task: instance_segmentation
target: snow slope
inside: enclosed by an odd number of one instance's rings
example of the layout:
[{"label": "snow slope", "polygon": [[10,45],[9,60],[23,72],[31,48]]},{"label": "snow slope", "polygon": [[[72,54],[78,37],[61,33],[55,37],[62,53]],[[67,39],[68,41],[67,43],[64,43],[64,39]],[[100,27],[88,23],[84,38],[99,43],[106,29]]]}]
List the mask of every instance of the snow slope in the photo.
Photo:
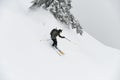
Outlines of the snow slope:
[{"label": "snow slope", "polygon": [[[66,28],[61,24],[54,19],[54,18],[49,12],[42,9],[31,11],[27,9],[30,4],[29,5],[26,1],[25,3],[21,1],[20,0],[16,1],[13,0],[10,4],[9,1],[5,1],[3,6],[0,6],[0,14],[1,12],[0,19],[0,50],[0,80],[120,80],[120,76],[119,78],[120,72],[119,68],[120,66],[120,51],[117,50],[106,46],[102,44],[98,41],[85,32],[84,32],[83,36],[77,35],[74,30],[70,30],[67,26]],[[55,27],[64,29],[62,34],[71,40],[71,42],[67,41],[68,40],[58,38],[58,47],[66,54],[63,56],[59,56],[54,50],[51,46],[52,43],[51,40],[47,41],[45,40],[50,39],[49,33]],[[44,40],[42,41],[40,43],[40,40]]]},{"label": "snow slope", "polygon": [[73,8],[72,11],[73,11],[75,16],[77,16],[78,20],[79,18],[81,24],[84,28],[86,32],[87,32],[92,36],[98,40],[106,45],[110,46],[114,48],[120,49],[120,30],[119,32],[120,28],[120,0],[72,0],[73,4]]}]

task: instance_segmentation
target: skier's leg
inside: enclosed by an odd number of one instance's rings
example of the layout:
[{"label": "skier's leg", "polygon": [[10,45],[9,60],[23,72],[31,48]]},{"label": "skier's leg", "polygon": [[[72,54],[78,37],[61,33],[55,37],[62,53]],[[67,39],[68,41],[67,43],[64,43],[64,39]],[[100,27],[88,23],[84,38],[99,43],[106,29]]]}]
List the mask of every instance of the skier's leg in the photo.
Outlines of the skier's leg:
[{"label": "skier's leg", "polygon": [[56,45],[55,44],[55,39],[52,39],[53,43],[52,46]]},{"label": "skier's leg", "polygon": [[57,47],[57,40],[56,39],[52,39],[53,41],[53,42],[52,46]]},{"label": "skier's leg", "polygon": [[57,49],[57,40],[55,38],[55,45],[54,45]]}]

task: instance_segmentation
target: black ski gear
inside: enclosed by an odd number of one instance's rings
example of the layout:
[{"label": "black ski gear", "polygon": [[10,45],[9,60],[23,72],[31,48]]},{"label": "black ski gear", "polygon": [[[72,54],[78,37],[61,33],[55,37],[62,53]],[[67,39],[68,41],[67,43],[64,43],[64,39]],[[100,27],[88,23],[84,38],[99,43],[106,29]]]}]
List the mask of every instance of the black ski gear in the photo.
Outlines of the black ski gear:
[{"label": "black ski gear", "polygon": [[54,29],[50,32],[51,38],[53,42],[52,46],[57,47],[57,36],[59,36],[61,38],[65,38],[65,37],[60,35],[60,33],[63,31],[61,29],[57,30],[58,29]]}]

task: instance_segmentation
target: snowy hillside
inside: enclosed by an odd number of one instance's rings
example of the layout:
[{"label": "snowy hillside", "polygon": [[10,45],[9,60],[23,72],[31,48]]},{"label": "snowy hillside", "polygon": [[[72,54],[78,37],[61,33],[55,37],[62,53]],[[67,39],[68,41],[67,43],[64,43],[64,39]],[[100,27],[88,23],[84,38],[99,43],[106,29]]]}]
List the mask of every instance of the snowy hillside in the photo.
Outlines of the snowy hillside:
[{"label": "snowy hillside", "polygon": [[[117,50],[109,47],[105,46],[85,32],[84,32],[82,36],[76,34],[76,32],[65,27],[54,19],[54,18],[48,11],[41,9],[33,11],[29,10],[28,9],[28,8],[30,4],[29,2],[21,2],[25,0],[22,0],[14,1],[10,3],[6,0],[2,2],[5,5],[0,6],[0,14],[1,12],[0,19],[0,51],[0,80],[120,80],[120,76],[119,78],[120,72],[119,68],[120,66],[120,51]],[[58,47],[66,54],[63,56],[59,56],[51,46],[52,42],[50,39],[50,35],[49,34],[51,30],[56,27],[64,29],[62,34],[71,40],[71,42],[68,41],[64,39],[58,38]],[[39,40],[44,40],[42,41]]]},{"label": "snowy hillside", "polygon": [[120,28],[120,0],[73,0],[73,9],[72,9],[74,13],[80,21],[81,25],[83,26],[85,31],[87,32],[95,38],[106,45],[111,46],[111,47],[120,49],[120,30],[119,32]]}]

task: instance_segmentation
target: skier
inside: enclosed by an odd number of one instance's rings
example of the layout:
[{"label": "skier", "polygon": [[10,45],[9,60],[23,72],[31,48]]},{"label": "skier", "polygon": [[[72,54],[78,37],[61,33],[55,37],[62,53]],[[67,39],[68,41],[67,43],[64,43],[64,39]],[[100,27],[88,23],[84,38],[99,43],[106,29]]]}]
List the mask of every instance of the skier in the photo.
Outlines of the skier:
[{"label": "skier", "polygon": [[51,38],[53,42],[52,46],[56,48],[57,48],[57,41],[56,37],[59,36],[61,38],[65,38],[65,37],[60,35],[60,33],[63,31],[61,29],[57,30],[58,29],[54,29],[50,32]]}]

